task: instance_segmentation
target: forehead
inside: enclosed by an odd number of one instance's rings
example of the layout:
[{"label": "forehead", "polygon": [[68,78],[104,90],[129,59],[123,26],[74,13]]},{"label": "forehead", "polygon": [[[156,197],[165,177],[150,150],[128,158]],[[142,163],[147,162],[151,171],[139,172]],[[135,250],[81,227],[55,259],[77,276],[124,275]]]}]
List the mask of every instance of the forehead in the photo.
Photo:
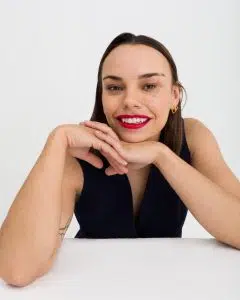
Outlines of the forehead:
[{"label": "forehead", "polygon": [[167,60],[160,52],[153,48],[148,46],[142,45],[121,45],[116,48],[110,52],[110,53],[106,58],[103,64],[102,77],[106,75],[118,75],[125,78],[134,79],[140,74],[148,73],[153,72],[161,72],[167,75],[165,77],[170,77],[171,73],[169,64]]}]

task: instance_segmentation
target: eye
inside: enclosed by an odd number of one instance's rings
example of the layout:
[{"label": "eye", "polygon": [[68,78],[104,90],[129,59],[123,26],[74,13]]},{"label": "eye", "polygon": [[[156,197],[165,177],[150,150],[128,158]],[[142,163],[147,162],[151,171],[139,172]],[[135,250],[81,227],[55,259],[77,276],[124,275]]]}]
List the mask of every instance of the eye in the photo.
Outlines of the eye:
[{"label": "eye", "polygon": [[110,91],[117,91],[121,89],[121,87],[114,85],[109,85],[111,86],[107,86],[106,89]]},{"label": "eye", "polygon": [[[145,85],[144,86],[145,91],[146,90],[152,89],[156,88],[156,84],[147,84]],[[149,87],[146,89],[145,88],[145,87]]]}]

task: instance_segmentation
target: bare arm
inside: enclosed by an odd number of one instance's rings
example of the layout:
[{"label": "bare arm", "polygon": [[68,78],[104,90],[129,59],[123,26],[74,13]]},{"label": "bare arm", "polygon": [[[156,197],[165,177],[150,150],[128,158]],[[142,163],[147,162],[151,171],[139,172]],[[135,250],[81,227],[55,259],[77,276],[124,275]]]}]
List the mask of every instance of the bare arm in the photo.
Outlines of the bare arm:
[{"label": "bare arm", "polygon": [[[67,155],[67,145],[61,130],[54,130],[49,136],[43,150],[12,204],[5,220],[2,225],[0,232],[0,276],[5,280],[16,283],[22,284],[25,280],[33,277],[46,263],[53,254],[56,245],[60,243],[59,227],[64,227],[61,221],[65,223],[65,229],[61,231],[66,233],[66,221],[72,214],[73,207],[74,203],[72,202],[68,210],[62,211],[62,189],[64,170]],[[67,187],[65,183],[64,193],[70,195],[70,193],[73,199],[77,182],[69,178]]]}]

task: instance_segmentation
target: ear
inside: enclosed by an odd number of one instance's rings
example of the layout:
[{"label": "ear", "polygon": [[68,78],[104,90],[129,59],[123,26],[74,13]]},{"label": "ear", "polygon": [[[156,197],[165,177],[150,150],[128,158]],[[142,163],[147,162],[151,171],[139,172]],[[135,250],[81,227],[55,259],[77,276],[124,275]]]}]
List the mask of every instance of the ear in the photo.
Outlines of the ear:
[{"label": "ear", "polygon": [[172,101],[171,105],[173,105],[170,107],[174,107],[177,106],[180,100],[181,93],[180,88],[177,84],[174,84],[172,87]]}]

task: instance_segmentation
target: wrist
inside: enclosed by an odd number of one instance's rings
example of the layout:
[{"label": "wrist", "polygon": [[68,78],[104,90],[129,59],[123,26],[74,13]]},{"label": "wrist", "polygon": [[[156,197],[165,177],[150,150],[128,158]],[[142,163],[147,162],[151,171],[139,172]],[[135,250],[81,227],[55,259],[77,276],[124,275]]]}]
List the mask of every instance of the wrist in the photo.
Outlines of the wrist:
[{"label": "wrist", "polygon": [[170,149],[164,144],[159,142],[158,141],[157,148],[157,152],[155,160],[154,159],[153,164],[159,169],[161,168],[161,164],[163,163],[166,158],[168,154]]},{"label": "wrist", "polygon": [[48,139],[48,143],[55,144],[56,144],[60,147],[66,151],[68,146],[67,139],[65,132],[64,127],[60,126],[58,126],[49,134]]}]

